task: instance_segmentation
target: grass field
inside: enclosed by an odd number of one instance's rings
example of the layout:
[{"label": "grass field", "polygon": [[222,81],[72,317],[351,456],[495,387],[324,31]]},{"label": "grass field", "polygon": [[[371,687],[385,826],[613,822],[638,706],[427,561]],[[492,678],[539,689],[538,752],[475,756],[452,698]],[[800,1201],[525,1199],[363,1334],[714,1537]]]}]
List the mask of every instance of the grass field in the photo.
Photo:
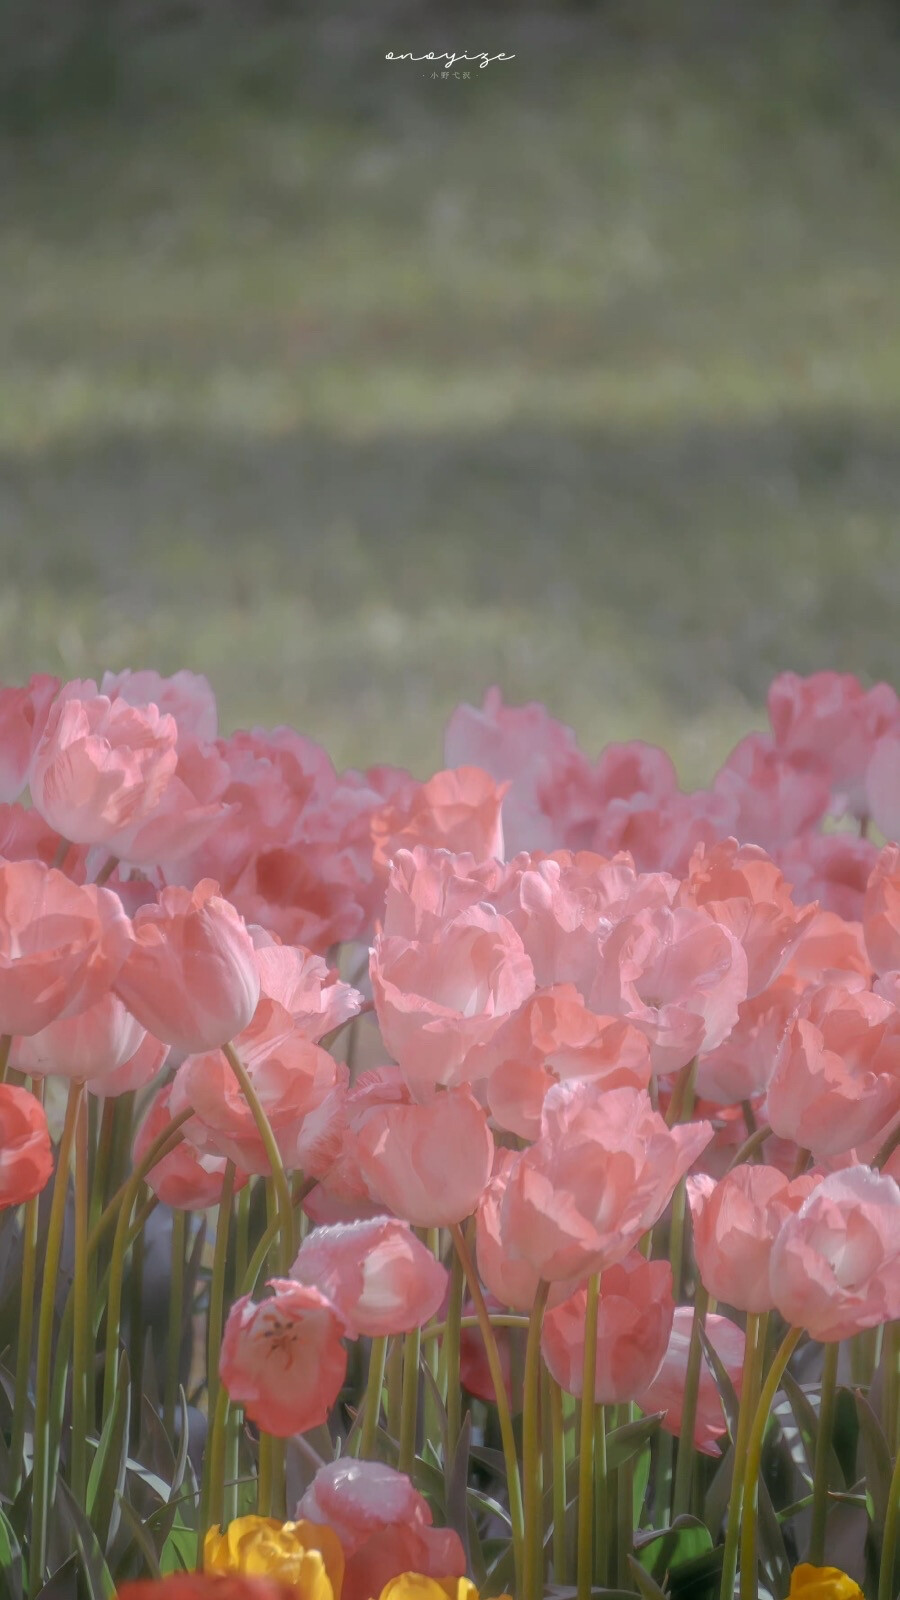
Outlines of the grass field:
[{"label": "grass field", "polygon": [[[830,666],[900,680],[900,375],[899,32],[891,6],[821,0],[612,0],[582,7],[466,9],[291,7],[279,19],[182,21],[114,36],[84,94],[59,93],[0,139],[0,546],[0,676],[15,679],[40,666],[78,675],[128,663],[204,669],[219,689],[225,724],[289,720],[324,741],[339,762],[401,761],[423,771],[438,762],[440,723],[453,704],[498,680],[512,700],[538,696],[577,728],[588,749],[629,734],[665,740],[693,781],[759,716],[767,678],[778,668]],[[517,55],[465,81],[437,80],[385,51],[492,48]]]}]

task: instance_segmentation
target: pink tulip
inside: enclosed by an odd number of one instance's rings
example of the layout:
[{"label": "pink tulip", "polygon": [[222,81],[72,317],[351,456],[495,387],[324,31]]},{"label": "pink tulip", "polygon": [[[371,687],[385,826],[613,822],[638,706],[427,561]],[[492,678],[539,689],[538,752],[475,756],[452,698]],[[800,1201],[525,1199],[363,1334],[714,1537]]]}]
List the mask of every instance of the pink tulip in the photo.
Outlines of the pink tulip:
[{"label": "pink tulip", "polygon": [[793,899],[799,907],[817,903],[820,910],[833,913],[846,921],[858,922],[862,920],[866,886],[878,859],[878,849],[871,840],[843,832],[826,834],[809,833],[798,837],[779,853],[779,862],[792,887]]},{"label": "pink tulip", "polygon": [[[237,1036],[234,1045],[269,1121],[284,1165],[291,1170],[299,1169],[298,1147],[305,1119],[318,1109],[339,1083],[346,1083],[347,1069],[338,1065],[330,1054],[291,1028],[289,1014],[281,1012],[289,1027],[285,1030],[277,1020],[271,1030],[249,1030]],[[194,1138],[200,1149],[228,1156],[247,1172],[268,1175],[272,1168],[253,1115],[229,1063],[219,1050],[186,1057],[176,1075],[172,1099],[173,1113],[192,1107],[198,1122]]]},{"label": "pink tulip", "polygon": [[5,803],[17,800],[28,782],[29,770],[35,748],[43,732],[51,704],[60,686],[59,679],[46,675],[34,675],[25,686],[0,686],[0,801]]},{"label": "pink tulip", "polygon": [[68,685],[52,706],[31,764],[30,787],[35,809],[64,837],[76,843],[101,844],[117,853],[120,840],[153,812],[176,768],[177,728],[173,717],[161,715],[154,705],[136,709],[123,700],[111,701],[106,697],[74,698],[74,690],[93,690],[93,685]]},{"label": "pink tulip", "polygon": [[465,1553],[458,1535],[450,1529],[433,1529],[431,1509],[406,1476],[382,1463],[343,1457],[321,1468],[298,1504],[295,1516],[334,1528],[343,1548],[346,1564],[341,1600],[369,1600],[395,1577],[410,1571],[437,1578],[458,1577],[465,1572]]},{"label": "pink tulip", "polygon": [[284,945],[260,927],[250,927],[249,932],[254,944],[262,996],[277,1003],[289,1013],[295,1028],[314,1043],[346,1021],[359,1014],[364,998],[348,984],[339,981],[337,974],[321,958],[304,948]]},{"label": "pink tulip", "polygon": [[[638,1406],[645,1413],[663,1412],[662,1427],[677,1438],[681,1433],[685,1385],[694,1314],[691,1307],[679,1307],[675,1310],[671,1335],[661,1366],[651,1383],[636,1397]],[[701,1359],[700,1375],[693,1444],[702,1454],[717,1455],[717,1442],[725,1436],[727,1429],[726,1418],[715,1379],[704,1354]],[[705,1318],[705,1332],[724,1367],[736,1392],[740,1396],[742,1385],[745,1338],[742,1330],[727,1317],[711,1314]]]},{"label": "pink tulip", "polygon": [[463,767],[437,773],[423,785],[414,782],[373,815],[371,821],[374,859],[377,866],[386,868],[398,850],[424,845],[472,854],[479,861],[503,857],[503,835],[501,821],[501,807],[507,784],[497,785],[487,772],[475,767]]},{"label": "pink tulip", "polygon": [[65,875],[36,861],[0,862],[0,1033],[33,1035],[56,1020],[86,1009],[105,994],[124,961],[129,945],[129,924],[118,897],[107,889],[73,884]]},{"label": "pink tulip", "polygon": [[487,771],[495,780],[509,780],[510,788],[503,801],[503,827],[506,846],[511,854],[521,850],[552,849],[560,837],[552,796],[555,778],[581,755],[573,731],[549,715],[544,706],[534,702],[521,706],[504,706],[499,687],[487,689],[481,710],[465,703],[455,708],[446,728],[444,751],[448,766],[474,765]]},{"label": "pink tulip", "polygon": [[316,1229],[304,1240],[290,1273],[294,1280],[319,1288],[341,1313],[350,1337],[393,1335],[421,1327],[438,1311],[447,1293],[448,1272],[413,1234],[408,1223],[394,1218],[378,1217],[373,1220]]},{"label": "pink tulip", "polygon": [[[509,1180],[519,1159],[512,1151],[497,1149],[494,1172],[481,1197],[476,1214],[476,1254],[480,1278],[497,1304],[517,1310],[531,1311],[540,1281],[540,1273],[529,1260],[518,1256],[510,1250],[503,1232],[505,1214],[503,1204]],[[557,1304],[573,1291],[579,1281],[577,1275],[570,1284],[567,1280],[552,1285],[548,1304]]]},{"label": "pink tulip", "polygon": [[819,1180],[807,1174],[791,1182],[774,1167],[762,1165],[739,1165],[717,1183],[707,1176],[691,1176],[686,1180],[693,1226],[694,1248],[701,1280],[712,1298],[744,1311],[758,1313],[774,1309],[768,1271],[773,1241],[786,1219],[797,1212]]},{"label": "pink tulip", "polygon": [[874,1138],[900,1110],[900,1016],[890,1002],[868,992],[852,992],[829,984],[806,995],[784,1037],[767,1090],[766,1117],[775,1132],[810,1150],[817,1159],[840,1153]]},{"label": "pink tulip", "polygon": [[116,839],[116,852],[123,861],[147,867],[162,862],[175,882],[178,865],[197,851],[218,825],[228,809],[223,797],[228,775],[224,761],[213,746],[190,743],[179,749],[177,766],[149,815],[119,832]]},{"label": "pink tulip", "polygon": [[[55,861],[61,842],[60,837],[33,808],[14,803],[9,805],[0,805],[0,857],[8,861],[41,861],[48,867]],[[75,881],[84,882],[84,873],[70,871],[66,874]],[[82,847],[72,847],[69,855],[87,855]]]},{"label": "pink tulip", "polygon": [[900,719],[876,742],[867,768],[865,784],[867,809],[880,832],[890,841],[900,840]]},{"label": "pink tulip", "polygon": [[700,1055],[696,1073],[696,1087],[698,1095],[720,1106],[739,1105],[744,1101],[752,1101],[766,1089],[774,1069],[776,1054],[804,992],[799,982],[785,973],[766,989],[741,1004],[736,1025],[726,1039],[714,1050]]},{"label": "pink tulip", "polygon": [[900,1186],[892,1179],[860,1165],[831,1174],[815,1187],[797,1214],[784,1222],[771,1251],[770,1274],[772,1298],[779,1311],[791,1325],[805,1328],[813,1338],[823,1342],[836,1342],[900,1316]]},{"label": "pink tulip", "polygon": [[507,868],[495,860],[479,862],[471,855],[418,845],[411,850],[399,849],[392,861],[387,882],[382,930],[385,936],[411,942],[417,941],[430,942],[442,935],[444,928],[460,914],[484,902],[494,903],[516,867],[514,862]]},{"label": "pink tulip", "polygon": [[747,997],[747,956],[732,932],[701,910],[660,908],[624,917],[601,943],[599,965],[589,1004],[598,1011],[625,1017],[647,1034],[656,1071],[676,1072],[698,1052],[715,1048],[729,1034],[737,1019],[739,1006]]},{"label": "pink tulip", "polygon": [[518,936],[507,921],[487,907],[475,907],[460,914],[446,924],[440,937],[426,943],[382,936],[376,940],[370,965],[376,1010],[385,1045],[395,1057],[413,1093],[424,1099],[438,1087],[468,1081],[467,1061],[472,1050],[491,1036],[501,1021],[534,991],[534,972]]},{"label": "pink tulip", "polygon": [[268,1281],[274,1295],[258,1304],[245,1296],[234,1303],[227,1318],[218,1369],[231,1401],[243,1405],[246,1416],[267,1432],[281,1438],[302,1433],[325,1422],[342,1388],[348,1359],[342,1341],[344,1323],[335,1306],[316,1289],[284,1278]]},{"label": "pink tulip", "polygon": [[816,759],[826,764],[831,778],[833,803],[836,810],[848,810],[861,817],[866,815],[865,775],[877,741],[900,720],[900,701],[891,686],[881,682],[867,692],[853,675],[824,671],[803,678],[789,671],[774,678],[768,693],[769,716],[777,748],[790,756]]},{"label": "pink tulip", "polygon": [[101,681],[99,692],[111,700],[121,700],[138,709],[153,703],[161,712],[174,718],[178,728],[179,742],[213,742],[217,733],[217,710],[215,694],[206,676],[182,670],[167,678],[150,669],[133,670],[126,669],[117,674],[105,672]]},{"label": "pink tulip", "polygon": [[311,1219],[317,1222],[333,1222],[355,1220],[380,1215],[384,1209],[371,1201],[360,1168],[355,1141],[368,1116],[386,1106],[410,1105],[411,1097],[397,1067],[388,1066],[363,1072],[341,1102],[331,1132],[330,1148],[322,1152],[323,1158],[317,1164],[317,1176],[321,1177],[320,1191],[305,1208]]},{"label": "pink tulip", "polygon": [[740,741],[726,759],[713,781],[713,792],[729,799],[735,807],[733,831],[743,843],[758,845],[768,851],[779,851],[799,834],[818,825],[827,810],[831,786],[829,772],[824,760],[801,755],[793,757],[778,749],[770,734],[752,733]]},{"label": "pink tulip", "polygon": [[355,1139],[355,1154],[369,1197],[418,1227],[441,1227],[460,1222],[472,1214],[490,1177],[495,1149],[485,1112],[467,1087],[460,1086],[436,1095],[426,1105],[396,1105],[368,1113]]},{"label": "pink tulip", "polygon": [[0,1210],[11,1206],[16,1207],[40,1193],[46,1185],[53,1170],[53,1155],[45,1113],[39,1100],[25,1088],[2,1083],[0,1087]]},{"label": "pink tulip", "polygon": [[126,1005],[150,1032],[185,1051],[200,1051],[218,1047],[234,1038],[251,1020],[259,997],[259,977],[252,942],[237,911],[217,894],[217,885],[205,879],[191,891],[175,887],[162,890],[158,904],[140,907],[133,921],[133,942],[114,986]]},{"label": "pink tulip", "polygon": [[667,1128],[644,1090],[622,1088],[601,1092],[587,1082],[570,1082],[553,1087],[545,1098],[541,1138],[512,1163],[500,1207],[500,1232],[512,1260],[526,1262],[542,1278],[553,1281],[600,1271],[622,1260],[663,1213],[678,1182],[713,1136],[709,1122]]},{"label": "pink tulip", "polygon": [[[183,1127],[183,1138],[168,1155],[163,1157],[150,1169],[146,1182],[161,1202],[174,1209],[203,1211],[220,1204],[227,1161],[224,1156],[211,1155],[198,1150],[190,1140],[192,1128],[189,1120]],[[143,1159],[158,1136],[172,1123],[170,1104],[172,1085],[167,1085],[156,1094],[136,1135],[133,1148],[133,1161],[136,1165]],[[234,1183],[235,1190],[242,1188],[247,1180],[247,1173],[238,1170]]]},{"label": "pink tulip", "polygon": [[[150,1035],[111,990],[106,995],[75,1016],[54,1021],[41,1031],[14,1043],[10,1058],[17,1070],[38,1077],[53,1075],[83,1081],[90,1080],[95,1087],[108,1081],[114,1094],[118,1075],[134,1057]],[[148,1071],[148,1083],[162,1065],[168,1053],[168,1046],[154,1039],[151,1048],[143,1053],[142,1064]],[[98,1092],[109,1093],[111,1088],[102,1089]]]},{"label": "pink tulip", "polygon": [[854,987],[867,988],[871,980],[871,964],[866,952],[862,924],[848,921],[829,911],[818,911],[794,951],[784,973],[805,987],[834,983],[846,988]]},{"label": "pink tulip", "polygon": [[815,915],[813,906],[800,911],[793,901],[788,884],[772,859],[756,846],[739,846],[735,840],[725,840],[711,849],[701,845],[691,859],[689,874],[679,891],[676,904],[705,910],[716,922],[730,931],[743,947],[748,967],[748,996],[754,996],[770,985],[780,973]]},{"label": "pink tulip", "polygon": [[651,1080],[650,1053],[645,1035],[621,1018],[600,1017],[588,1010],[574,986],[566,984],[537,992],[497,1030],[488,1043],[470,1056],[470,1067],[476,1080],[487,1079],[486,1091],[492,1114],[498,1125],[530,1140],[539,1135],[543,1100],[553,1083],[571,1078],[585,1078],[607,1089],[624,1085],[645,1089]]},{"label": "pink tulip", "polygon": [[880,853],[869,880],[864,898],[863,923],[866,946],[873,968],[879,975],[900,969],[900,845],[890,844]]},{"label": "pink tulip", "polygon": [[[629,1402],[650,1383],[661,1365],[668,1344],[675,1309],[672,1297],[672,1271],[668,1261],[647,1261],[636,1251],[602,1274],[598,1312],[596,1372],[594,1395],[596,1403],[609,1404]],[[585,1340],[586,1289],[580,1288],[567,1300],[545,1314],[541,1345],[544,1361],[553,1377],[568,1394],[583,1396],[583,1371]]]}]

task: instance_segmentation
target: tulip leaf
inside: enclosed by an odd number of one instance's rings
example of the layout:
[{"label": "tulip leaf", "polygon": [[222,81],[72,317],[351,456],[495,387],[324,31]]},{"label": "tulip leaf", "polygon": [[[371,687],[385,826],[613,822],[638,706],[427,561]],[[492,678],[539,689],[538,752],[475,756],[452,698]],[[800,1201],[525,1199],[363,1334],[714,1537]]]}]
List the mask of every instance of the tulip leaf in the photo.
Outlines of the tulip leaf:
[{"label": "tulip leaf", "polygon": [[[160,1581],[162,1574],[156,1548],[152,1539],[137,1513],[123,1495],[117,1495],[119,1510],[124,1522],[131,1532],[131,1539],[122,1556],[128,1554],[132,1544],[136,1544],[152,1578]],[[117,1577],[121,1578],[121,1562],[120,1569],[117,1573]]]},{"label": "tulip leaf", "polygon": [[188,1527],[178,1518],[168,1534],[159,1561],[160,1568],[164,1575],[190,1571],[194,1568],[197,1548],[197,1533]]},{"label": "tulip leaf", "polygon": [[[466,1554],[466,1571],[470,1565],[468,1542],[468,1514],[467,1491],[469,1456],[472,1422],[471,1413],[467,1412],[461,1428],[452,1459],[445,1467],[445,1513],[446,1525],[458,1534]],[[445,1417],[445,1457],[446,1461],[446,1421]]]},{"label": "tulip leaf", "polygon": [[644,1448],[658,1431],[663,1413],[650,1413],[611,1431],[606,1438],[607,1463],[609,1471],[622,1465]]},{"label": "tulip leaf", "polygon": [[708,1529],[699,1519],[684,1515],[677,1517],[668,1528],[636,1533],[634,1541],[641,1566],[655,1578],[659,1579],[674,1571],[681,1565],[712,1550],[712,1542]]},{"label": "tulip leaf", "polygon": [[648,1443],[639,1453],[634,1463],[632,1470],[633,1524],[635,1528],[639,1528],[644,1509],[651,1468],[652,1454]]},{"label": "tulip leaf", "polygon": [[[802,1442],[808,1468],[811,1475],[814,1470],[815,1454],[819,1423],[818,1416],[807,1394],[790,1372],[786,1370],[782,1377],[781,1386],[787,1399]],[[839,1460],[832,1445],[827,1456],[827,1469],[828,1486],[830,1490],[840,1490],[846,1485]]]},{"label": "tulip leaf", "polygon": [[867,1398],[861,1391],[857,1390],[854,1395],[860,1425],[867,1490],[871,1496],[874,1514],[872,1520],[875,1533],[884,1526],[887,1513],[892,1471],[891,1457],[886,1438],[876,1415]]},{"label": "tulip leaf", "polygon": [[776,1593],[787,1593],[790,1585],[790,1566],[780,1522],[774,1510],[766,1483],[761,1476],[758,1486],[758,1517],[757,1528],[760,1548],[765,1569],[773,1579]]},{"label": "tulip leaf", "polygon": [[78,1556],[74,1552],[53,1573],[38,1592],[35,1600],[78,1600]]},{"label": "tulip leaf", "polygon": [[21,1600],[23,1589],[23,1575],[22,1552],[14,1530],[4,1512],[0,1508],[0,1600]]},{"label": "tulip leaf", "polygon": [[117,1517],[116,1494],[122,1492],[125,1484],[131,1389],[127,1356],[123,1350],[120,1357],[120,1367],[112,1406],[105,1420],[90,1471],[86,1499],[86,1505],[91,1524],[101,1545],[108,1547]]},{"label": "tulip leaf", "polygon": [[640,1594],[644,1600],[669,1600],[667,1591],[659,1586],[634,1557],[628,1556],[628,1563],[629,1569]]},{"label": "tulip leaf", "polygon": [[703,1511],[703,1520],[714,1539],[719,1535],[725,1521],[733,1484],[735,1451],[733,1444],[729,1444],[728,1448],[717,1464],[714,1475],[705,1496]]},{"label": "tulip leaf", "polygon": [[698,1329],[704,1356],[716,1386],[726,1419],[729,1435],[732,1441],[736,1438],[740,1402],[731,1379],[723,1362],[701,1322]]},{"label": "tulip leaf", "polygon": [[105,1600],[114,1593],[115,1586],[100,1543],[90,1520],[75,1499],[65,1482],[61,1480],[57,1484],[57,1515],[76,1547],[78,1568],[80,1576],[79,1591],[85,1591],[90,1600]]},{"label": "tulip leaf", "polygon": [[850,1489],[856,1477],[860,1427],[852,1392],[844,1386],[838,1388],[835,1403],[835,1414],[832,1438],[833,1447],[841,1469],[845,1486]]}]

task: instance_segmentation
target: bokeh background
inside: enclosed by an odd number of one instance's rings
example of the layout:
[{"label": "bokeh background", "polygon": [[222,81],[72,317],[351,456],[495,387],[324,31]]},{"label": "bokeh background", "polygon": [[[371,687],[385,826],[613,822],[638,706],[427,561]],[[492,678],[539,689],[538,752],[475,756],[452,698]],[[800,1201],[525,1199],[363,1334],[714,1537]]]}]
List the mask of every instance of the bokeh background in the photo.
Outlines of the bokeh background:
[{"label": "bokeh background", "polygon": [[[218,688],[225,726],[287,720],[325,743],[339,764],[394,761],[424,773],[440,763],[440,726],[452,706],[498,681],[509,699],[542,698],[590,748],[627,735],[665,741],[688,782],[703,780],[736,737],[760,721],[767,679],[778,669],[828,666],[897,681],[900,572],[900,7],[888,0],[550,0],[540,4],[213,0],[4,0],[0,18],[0,676],[16,681],[38,667],[78,676],[125,665],[205,670]],[[504,50],[517,58],[457,80],[383,57],[388,50]]]}]

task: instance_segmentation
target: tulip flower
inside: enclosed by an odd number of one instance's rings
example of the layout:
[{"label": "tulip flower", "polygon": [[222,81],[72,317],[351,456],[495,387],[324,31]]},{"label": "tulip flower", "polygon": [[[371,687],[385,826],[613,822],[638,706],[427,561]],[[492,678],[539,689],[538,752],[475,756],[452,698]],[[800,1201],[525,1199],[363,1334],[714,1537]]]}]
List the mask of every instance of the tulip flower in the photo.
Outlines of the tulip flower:
[{"label": "tulip flower", "polygon": [[161,891],[158,903],[142,906],[134,917],[132,942],[114,987],[127,1006],[151,1033],[186,1052],[209,1050],[229,1042],[251,1021],[258,1002],[260,983],[252,942],[237,911],[218,895],[215,883],[204,879],[191,891],[172,886]]},{"label": "tulip flower", "polygon": [[472,1214],[490,1177],[495,1147],[485,1112],[467,1087],[458,1087],[436,1095],[427,1105],[399,1105],[369,1112],[355,1138],[354,1151],[369,1197],[418,1227],[441,1227],[460,1222]]},{"label": "tulip flower", "polygon": [[500,1208],[501,1235],[512,1259],[526,1262],[542,1278],[552,1281],[599,1272],[624,1258],[662,1214],[679,1181],[712,1138],[712,1126],[706,1122],[668,1128],[651,1103],[646,1091],[627,1088],[599,1091],[592,1085],[578,1081],[554,1086],[546,1096],[541,1137],[511,1164]]},{"label": "tulip flower", "polygon": [[853,992],[831,983],[810,993],[800,1004],[782,1042],[767,1089],[766,1116],[775,1133],[811,1150],[816,1160],[834,1156],[876,1138],[900,1110],[900,1016],[890,1001],[866,992]]},{"label": "tulip flower", "polygon": [[798,1212],[785,1221],[774,1242],[770,1264],[771,1295],[776,1307],[791,1325],[806,1329],[813,1338],[826,1343],[841,1340],[900,1317],[900,1186],[891,1178],[860,1165],[831,1174],[814,1188]]},{"label": "tulip flower", "polygon": [[6,803],[17,800],[28,782],[29,770],[34,751],[42,735],[51,704],[60,687],[60,679],[47,675],[33,675],[26,686],[0,686],[0,802]]},{"label": "tulip flower", "polygon": [[[675,1310],[671,1335],[661,1364],[654,1378],[636,1398],[638,1406],[646,1413],[663,1412],[662,1427],[676,1438],[680,1436],[688,1362],[695,1313],[691,1307],[679,1307]],[[716,1381],[704,1355],[701,1364],[694,1428],[694,1446],[702,1453],[716,1456],[718,1443],[726,1434],[726,1420]],[[745,1339],[743,1331],[726,1317],[710,1313],[705,1320],[706,1335],[721,1361],[738,1395],[742,1389]]]},{"label": "tulip flower", "polygon": [[297,1516],[330,1526],[341,1541],[346,1561],[342,1600],[369,1600],[393,1580],[409,1572],[440,1579],[464,1577],[465,1555],[459,1536],[449,1529],[433,1529],[431,1509],[406,1476],[381,1463],[343,1457],[321,1468],[297,1506]]},{"label": "tulip flower", "polygon": [[503,857],[503,836],[500,812],[507,784],[497,785],[487,772],[475,767],[463,767],[437,773],[423,785],[410,781],[406,793],[402,791],[371,817],[374,862],[385,869],[399,850],[421,845],[469,853],[478,861]]},{"label": "tulip flower", "polygon": [[52,707],[32,760],[29,781],[34,807],[57,832],[76,843],[100,844],[118,854],[122,835],[151,816],[177,766],[177,727],[173,717],[161,714],[156,706],[133,707],[123,700],[112,701],[100,694],[78,699],[73,692],[93,689],[93,685],[72,684],[62,691]]},{"label": "tulip flower", "polygon": [[792,1569],[789,1600],[864,1600],[863,1590],[848,1574],[834,1567],[816,1567],[803,1563]]},{"label": "tulip flower", "polygon": [[48,1182],[53,1169],[53,1156],[46,1118],[42,1105],[32,1093],[20,1087],[2,1083],[0,1087],[0,1209],[20,1205],[42,1191]]},{"label": "tulip flower", "polygon": [[832,805],[836,811],[848,810],[858,817],[867,816],[866,772],[879,738],[900,720],[900,702],[894,690],[886,683],[879,683],[867,692],[855,676],[825,670],[804,678],[787,671],[774,679],[768,693],[768,712],[777,748],[788,755],[816,760],[827,765],[832,787]]},{"label": "tulip flower", "polygon": [[229,1312],[220,1355],[219,1374],[232,1402],[243,1404],[245,1414],[267,1432],[282,1438],[304,1432],[326,1421],[343,1385],[348,1357],[341,1341],[345,1323],[336,1308],[319,1290],[284,1279],[269,1280],[274,1295],[256,1305],[248,1295],[236,1301]]},{"label": "tulip flower", "polygon": [[0,1034],[34,1035],[56,1020],[85,1010],[106,994],[121,967],[129,947],[129,923],[118,897],[107,889],[74,884],[60,872],[35,861],[0,862]]},{"label": "tulip flower", "polygon": [[293,1280],[319,1288],[340,1311],[350,1337],[361,1335],[375,1337],[404,1332],[423,1326],[438,1311],[447,1293],[448,1272],[413,1234],[409,1224],[399,1219],[381,1217],[370,1220],[316,1229],[304,1240],[290,1273]]},{"label": "tulip flower", "polygon": [[[647,1261],[636,1251],[603,1273],[599,1296],[594,1400],[599,1404],[629,1403],[650,1384],[664,1359],[672,1327],[674,1312],[671,1265],[666,1261]],[[587,1289],[583,1288],[544,1315],[541,1350],[549,1372],[567,1393],[582,1397]]]},{"label": "tulip flower", "polygon": [[267,1577],[294,1588],[299,1600],[340,1600],[345,1563],[340,1541],[332,1529],[303,1520],[282,1522],[257,1515],[247,1515],[231,1520],[224,1532],[211,1527],[204,1538],[203,1569],[205,1573],[225,1576],[240,1575]]},{"label": "tulip flower", "polygon": [[702,1283],[712,1298],[744,1311],[760,1313],[774,1308],[768,1268],[773,1244],[784,1221],[797,1212],[818,1181],[810,1174],[791,1181],[774,1167],[763,1165],[739,1165],[717,1183],[706,1175],[689,1176],[686,1185],[691,1209],[695,1253]]}]

